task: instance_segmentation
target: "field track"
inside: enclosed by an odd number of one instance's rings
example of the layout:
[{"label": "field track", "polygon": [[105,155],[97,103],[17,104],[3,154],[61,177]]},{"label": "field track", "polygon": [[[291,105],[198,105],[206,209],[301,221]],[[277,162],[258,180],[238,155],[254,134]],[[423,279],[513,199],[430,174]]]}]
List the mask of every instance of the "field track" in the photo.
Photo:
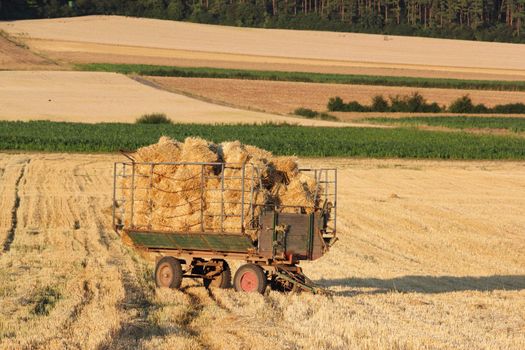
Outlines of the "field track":
[{"label": "field track", "polygon": [[[112,162],[122,157],[112,155],[0,154],[0,240],[5,241],[12,230],[12,242],[0,252],[0,347],[61,349],[65,346],[80,348],[116,348],[239,349],[243,348],[268,349],[279,343],[285,348],[368,349],[372,348],[435,349],[506,349],[525,348],[525,241],[522,234],[525,212],[524,164],[516,162],[455,162],[339,159],[303,160],[303,165],[340,167],[339,230],[340,240],[329,254],[320,260],[304,266],[306,274],[335,292],[334,298],[306,294],[288,295],[273,292],[265,296],[239,294],[229,290],[208,291],[195,282],[185,282],[182,291],[154,290],[150,279],[151,265],[124,246],[110,228],[109,206],[111,201]],[[61,298],[44,314],[35,314],[35,301],[41,298],[46,287],[59,292]],[[17,218],[13,231],[13,217]]]},{"label": "field track", "polygon": [[158,89],[135,81],[123,75],[112,73],[82,72],[28,71],[5,71],[0,73],[0,118],[4,120],[44,120],[94,123],[99,122],[133,122],[144,113],[164,113],[175,122],[212,123],[244,123],[285,122],[316,126],[339,126],[345,124],[316,120],[310,120],[237,109],[209,103]]},{"label": "field track", "polygon": [[53,53],[58,60],[64,52],[63,58],[85,63],[84,53],[91,62],[118,62],[137,63],[168,64],[169,60],[174,60],[178,64],[190,63],[202,66],[218,61],[220,66],[226,66],[230,62],[236,62],[238,68],[249,68],[245,64],[258,65],[259,69],[278,69],[279,65],[310,71],[316,67],[321,71],[371,74],[374,70],[379,74],[432,76],[472,78],[476,76],[481,79],[505,75],[509,79],[522,79],[525,75],[525,64],[521,58],[525,55],[525,48],[521,45],[454,40],[344,33],[226,27],[180,22],[112,16],[90,16],[84,17],[20,21],[0,23],[0,29],[25,40],[33,49],[47,53]]}]

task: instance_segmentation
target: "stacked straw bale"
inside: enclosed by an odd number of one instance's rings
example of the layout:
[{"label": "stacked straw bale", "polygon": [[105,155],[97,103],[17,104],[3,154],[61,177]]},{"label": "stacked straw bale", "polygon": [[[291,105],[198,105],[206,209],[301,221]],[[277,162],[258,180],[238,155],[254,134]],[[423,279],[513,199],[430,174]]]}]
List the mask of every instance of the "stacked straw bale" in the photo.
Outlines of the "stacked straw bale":
[{"label": "stacked straw bale", "polygon": [[[131,212],[131,188],[134,187],[134,216],[133,223],[137,228],[166,231],[200,232],[202,228],[207,232],[241,232],[241,226],[249,228],[253,217],[257,217],[265,205],[276,205],[281,212],[311,212],[320,199],[316,196],[318,185],[314,179],[299,172],[297,157],[275,157],[269,152],[251,145],[244,145],[237,141],[214,144],[200,138],[188,138],[182,143],[167,137],[161,137],[158,143],[138,149],[132,156],[138,164],[135,164],[135,182],[131,184],[131,177],[124,177],[121,181],[124,196],[128,199],[125,205],[126,214]],[[176,163],[214,163],[213,165],[183,164],[171,165],[150,163]],[[125,218],[125,225],[130,226],[129,213]],[[241,224],[241,214],[244,210],[244,222]],[[249,206],[250,201],[257,205],[253,207]],[[245,205],[241,205],[243,193]]]}]

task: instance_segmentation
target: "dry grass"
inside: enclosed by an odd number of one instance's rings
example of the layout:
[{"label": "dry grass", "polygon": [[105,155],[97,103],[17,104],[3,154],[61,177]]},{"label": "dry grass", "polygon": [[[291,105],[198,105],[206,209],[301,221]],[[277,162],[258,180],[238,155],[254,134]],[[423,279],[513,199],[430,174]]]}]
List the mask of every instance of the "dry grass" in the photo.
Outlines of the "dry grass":
[{"label": "dry grass", "polygon": [[[1,154],[0,159],[0,177],[2,234],[9,228],[15,192],[20,196],[17,227],[11,249],[0,253],[0,348],[87,348],[268,349],[277,346],[293,349],[450,349],[519,349],[525,347],[525,241],[522,234],[525,212],[524,164],[511,162],[457,162],[331,159],[303,160],[303,165],[331,165],[340,168],[339,232],[340,240],[329,254],[318,261],[303,265],[307,275],[327,286],[336,294],[333,298],[306,294],[289,295],[272,292],[265,296],[241,294],[230,290],[207,291],[199,284],[185,281],[182,291],[153,290],[150,275],[152,266],[125,248],[111,230],[107,210],[111,194],[111,163],[120,158],[116,156],[45,154]],[[45,287],[55,288],[61,296],[47,316],[31,312]],[[23,167],[24,172],[18,186],[13,186]]]},{"label": "dry grass", "polygon": [[[386,40],[382,35],[240,28],[169,21],[111,16],[90,16],[84,17],[21,21],[0,23],[0,28],[14,35],[45,40],[29,42],[31,47],[39,50],[74,53],[82,52],[91,57],[108,55],[114,59],[119,56],[136,56],[139,63],[149,59],[175,59],[205,61],[248,62],[261,64],[313,66],[343,69],[365,69],[360,73],[365,73],[367,69],[391,70],[395,75],[396,70],[403,70],[405,76],[420,70],[424,74],[474,74],[487,75],[525,76],[525,64],[521,58],[525,55],[525,47],[511,44],[393,36]],[[75,59],[83,60],[81,55]]]},{"label": "dry grass", "polygon": [[338,123],[280,116],[252,111],[241,110],[225,106],[216,105],[158,89],[135,81],[123,75],[111,73],[83,72],[17,71],[0,71],[0,118],[7,120],[35,120],[40,119],[58,121],[91,122],[133,122],[144,113],[164,113],[175,122],[214,123],[245,123],[284,122],[318,126],[338,126],[343,124]]},{"label": "dry grass", "polygon": [[366,105],[370,104],[373,96],[378,95],[390,96],[401,95],[409,95],[417,91],[423,95],[428,101],[436,102],[442,105],[448,105],[459,97],[468,94],[476,104],[483,103],[488,106],[525,101],[525,92],[468,90],[379,86],[308,83],[290,82],[241,80],[233,79],[184,78],[172,77],[147,77],[148,80],[152,81],[168,90],[200,97],[212,101],[242,108],[250,108],[275,113],[292,113],[296,108],[304,107],[319,111],[325,111],[329,98],[339,96],[346,101],[356,101]]}]

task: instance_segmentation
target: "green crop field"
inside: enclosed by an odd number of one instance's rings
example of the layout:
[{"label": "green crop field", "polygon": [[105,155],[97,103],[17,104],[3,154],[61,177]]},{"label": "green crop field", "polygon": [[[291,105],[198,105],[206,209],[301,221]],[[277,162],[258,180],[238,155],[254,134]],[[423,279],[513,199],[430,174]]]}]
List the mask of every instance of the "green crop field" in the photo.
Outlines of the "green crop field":
[{"label": "green crop field", "polygon": [[415,117],[393,118],[369,118],[363,119],[363,121],[381,124],[404,125],[416,126],[420,125],[431,126],[439,126],[458,129],[504,129],[516,132],[525,132],[525,118],[513,117],[478,117],[454,116],[452,117]]},{"label": "green crop field", "polygon": [[455,159],[525,159],[525,138],[509,136],[477,135],[461,133],[422,131],[411,128],[378,129],[374,128],[328,128],[273,124],[259,125],[210,125],[188,124],[119,124],[115,123],[89,124],[42,121],[20,122],[0,121],[0,149],[6,150],[78,152],[114,152],[120,149],[132,150],[144,145],[156,142],[161,135],[167,135],[180,140],[190,136],[199,136],[217,142],[228,140],[236,140],[261,147],[280,155],[295,155],[309,157],[333,156],[338,157],[373,157]]},{"label": "green crop field", "polygon": [[466,80],[456,79],[403,77],[360,75],[315,73],[303,72],[263,71],[255,70],[225,69],[201,67],[197,68],[189,67],[163,66],[150,65],[95,63],[91,64],[80,64],[75,66],[77,70],[92,71],[114,72],[126,74],[131,74],[155,76],[188,77],[215,78],[223,78],[257,80],[304,82],[321,83],[371,85],[412,87],[431,88],[464,89],[515,91],[525,91],[525,81]]}]

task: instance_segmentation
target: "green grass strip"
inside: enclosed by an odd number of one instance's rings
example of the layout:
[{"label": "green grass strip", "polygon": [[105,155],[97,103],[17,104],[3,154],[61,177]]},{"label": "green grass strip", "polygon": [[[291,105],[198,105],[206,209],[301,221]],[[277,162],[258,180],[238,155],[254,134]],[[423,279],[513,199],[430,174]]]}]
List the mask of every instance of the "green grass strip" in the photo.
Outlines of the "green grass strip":
[{"label": "green grass strip", "polygon": [[456,79],[407,77],[335,74],[300,72],[267,71],[255,70],[229,69],[199,67],[186,67],[128,64],[91,63],[93,64],[79,64],[75,66],[77,70],[90,71],[116,72],[118,73],[156,76],[179,77],[222,78],[257,80],[302,82],[346,84],[392,86],[410,87],[431,88],[462,89],[491,90],[504,91],[525,91],[525,81],[466,80]]},{"label": "green grass strip", "polygon": [[133,150],[139,147],[156,142],[160,136],[167,135],[179,140],[189,136],[198,136],[217,142],[236,140],[264,148],[278,155],[295,155],[307,157],[327,157],[423,158],[438,159],[525,159],[525,138],[509,136],[477,135],[472,134],[423,131],[412,128],[394,128],[390,129],[368,128],[335,128],[269,124],[261,125],[210,125],[188,124],[159,125],[106,123],[102,124],[91,124],[37,121],[24,122],[0,121],[0,149],[5,150],[65,152],[113,152],[123,149]]},{"label": "green grass strip", "polygon": [[403,125],[417,126],[421,125],[430,126],[439,126],[457,129],[504,129],[516,132],[525,132],[525,118],[513,117],[487,117],[465,116],[452,116],[450,117],[414,117],[392,118],[367,118],[362,120],[369,122],[380,124]]}]

